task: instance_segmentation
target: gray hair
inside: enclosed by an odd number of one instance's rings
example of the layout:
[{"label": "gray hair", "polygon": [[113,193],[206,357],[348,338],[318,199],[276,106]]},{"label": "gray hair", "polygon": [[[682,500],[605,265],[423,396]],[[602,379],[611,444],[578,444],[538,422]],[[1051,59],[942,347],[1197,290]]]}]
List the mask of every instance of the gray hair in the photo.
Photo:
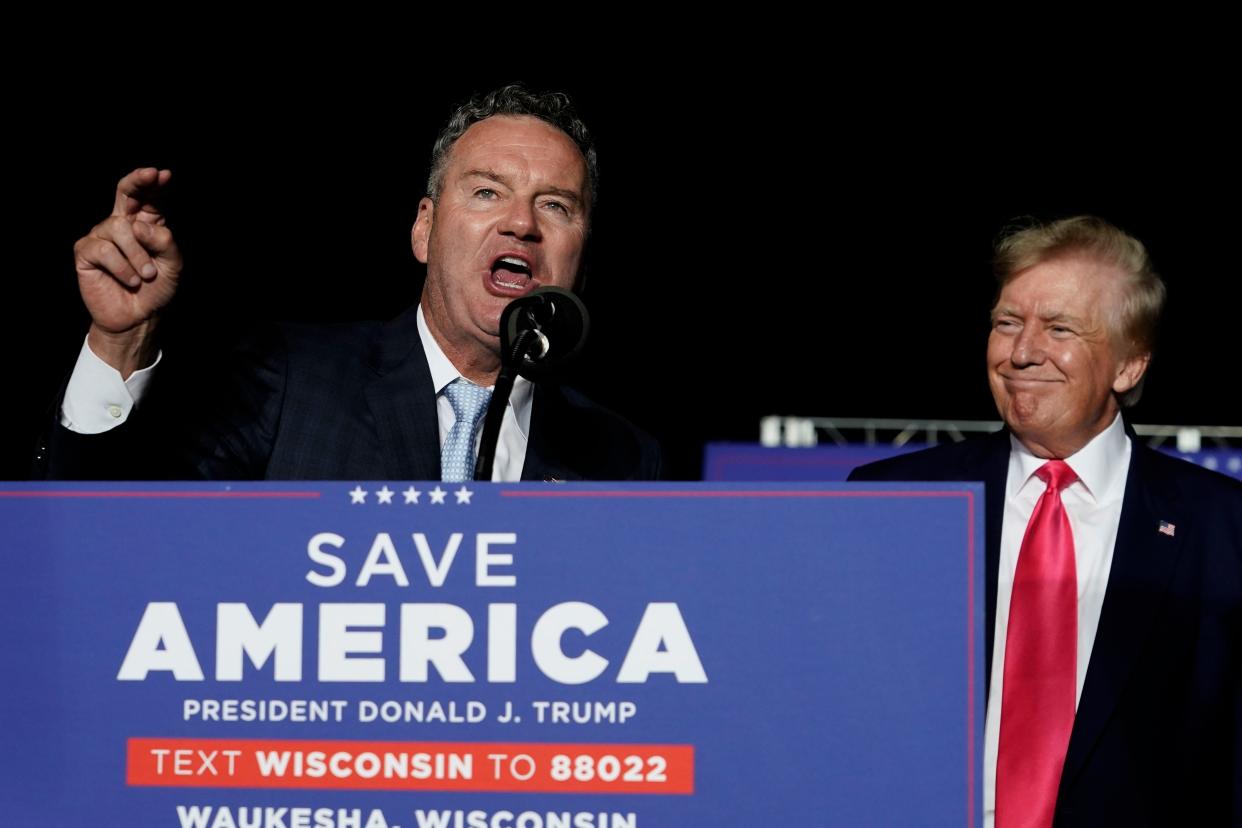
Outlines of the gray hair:
[{"label": "gray hair", "polygon": [[540,119],[560,130],[575,143],[585,159],[588,176],[587,203],[593,205],[598,189],[598,166],[595,146],[587,127],[577,115],[568,96],[558,92],[533,93],[521,84],[511,84],[482,95],[476,94],[456,109],[434,143],[426,194],[431,199],[438,200],[443,184],[443,176],[453,144],[474,124],[494,116],[528,116]]}]

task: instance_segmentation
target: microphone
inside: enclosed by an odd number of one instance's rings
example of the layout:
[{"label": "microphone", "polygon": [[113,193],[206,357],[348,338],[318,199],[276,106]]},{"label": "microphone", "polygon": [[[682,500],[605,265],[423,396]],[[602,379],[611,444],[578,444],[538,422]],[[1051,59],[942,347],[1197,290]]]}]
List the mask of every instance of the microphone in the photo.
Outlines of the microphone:
[{"label": "microphone", "polygon": [[548,379],[579,355],[589,332],[589,316],[583,303],[574,293],[560,287],[541,287],[511,301],[502,314],[500,321],[501,353],[503,366],[532,381]]},{"label": "microphone", "polygon": [[589,330],[589,316],[581,300],[570,291],[556,287],[542,287],[511,301],[503,311],[500,319],[501,367],[486,414],[475,469],[474,480],[490,481],[492,477],[495,451],[504,414],[516,376],[520,375],[533,382],[550,378],[578,355],[582,348]]}]

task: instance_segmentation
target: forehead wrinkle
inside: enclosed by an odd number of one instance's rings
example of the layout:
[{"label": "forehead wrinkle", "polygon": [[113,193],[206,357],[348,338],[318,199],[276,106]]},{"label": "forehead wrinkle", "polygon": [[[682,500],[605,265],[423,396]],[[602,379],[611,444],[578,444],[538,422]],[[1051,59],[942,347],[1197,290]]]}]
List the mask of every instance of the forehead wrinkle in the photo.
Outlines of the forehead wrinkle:
[{"label": "forehead wrinkle", "polygon": [[1018,318],[1025,318],[1032,316],[1042,322],[1069,322],[1085,328],[1091,326],[1089,318],[1071,313],[1067,311],[1054,308],[1048,309],[1039,307],[1048,303],[1038,300],[1034,313],[1029,314],[1025,313],[1012,303],[999,300],[990,315],[993,322],[1002,316],[1012,316]]},{"label": "forehead wrinkle", "polygon": [[477,177],[481,177],[501,184],[511,188],[512,186],[512,179],[498,171],[491,169],[475,168],[463,172],[462,178]]}]

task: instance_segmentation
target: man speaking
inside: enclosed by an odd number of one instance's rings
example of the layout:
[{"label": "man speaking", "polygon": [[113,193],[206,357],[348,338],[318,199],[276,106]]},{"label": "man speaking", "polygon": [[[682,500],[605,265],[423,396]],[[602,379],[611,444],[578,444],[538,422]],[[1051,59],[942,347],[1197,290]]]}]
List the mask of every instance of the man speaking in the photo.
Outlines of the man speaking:
[{"label": "man speaking", "polygon": [[[367,323],[309,330],[286,326],[244,349],[227,389],[195,394],[201,405],[161,411],[160,383],[197,380],[162,377],[155,338],[161,315],[176,292],[183,261],[156,198],[172,173],[151,168],[135,170],[119,182],[113,214],[74,246],[80,287],[92,324],[62,403],[58,422],[39,451],[35,473],[48,478],[199,477],[222,479],[470,479],[486,408],[500,368],[500,315],[510,301],[543,286],[575,287],[599,179],[593,141],[563,94],[536,95],[515,84],[472,99],[458,108],[434,144],[428,187],[411,234],[414,255],[428,267],[420,303],[388,324]],[[652,438],[570,389],[517,379],[500,427],[493,480],[648,479],[659,475],[660,454]]]},{"label": "man speaking", "polygon": [[1233,480],[1138,445],[1119,412],[1138,398],[1166,291],[1140,242],[1098,218],[1080,217],[1015,231],[999,242],[994,264],[1000,286],[987,347],[987,377],[1006,428],[990,437],[935,448],[861,467],[851,480],[981,480],[986,484],[988,692],[984,766],[985,825],[1012,826],[1234,825],[1242,816],[1242,488]]}]

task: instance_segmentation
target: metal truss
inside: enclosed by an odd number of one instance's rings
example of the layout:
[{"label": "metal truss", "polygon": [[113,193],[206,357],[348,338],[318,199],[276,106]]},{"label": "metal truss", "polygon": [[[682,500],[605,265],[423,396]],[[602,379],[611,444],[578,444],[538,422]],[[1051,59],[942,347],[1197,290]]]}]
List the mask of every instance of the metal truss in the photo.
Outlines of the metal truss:
[{"label": "metal truss", "polygon": [[[953,420],[913,420],[890,418],[852,418],[767,416],[760,421],[760,443],[765,446],[802,447],[820,445],[885,445],[902,446],[912,442],[930,444],[961,441],[971,434],[993,432],[1001,427],[1001,421]],[[1135,425],[1134,430],[1154,448],[1173,446],[1180,452],[1191,453],[1211,448],[1242,449],[1242,427],[1212,426]]]}]

